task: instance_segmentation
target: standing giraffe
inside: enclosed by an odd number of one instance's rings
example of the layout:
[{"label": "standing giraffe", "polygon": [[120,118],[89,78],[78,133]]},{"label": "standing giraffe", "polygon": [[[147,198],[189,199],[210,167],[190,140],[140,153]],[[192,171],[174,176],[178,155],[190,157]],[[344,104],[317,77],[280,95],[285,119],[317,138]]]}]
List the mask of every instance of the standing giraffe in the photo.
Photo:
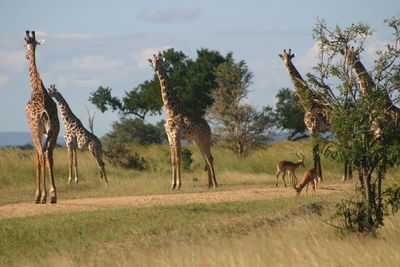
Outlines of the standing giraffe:
[{"label": "standing giraffe", "polygon": [[[28,30],[25,35],[26,58],[29,60],[29,75],[32,92],[31,97],[26,106],[26,113],[35,149],[37,185],[35,195],[35,203],[46,204],[47,196],[47,192],[45,174],[46,159],[48,164],[49,175],[51,180],[50,191],[50,203],[55,204],[57,201],[56,189],[53,171],[53,152],[59,132],[59,123],[56,104],[51,98],[45,88],[38,72],[35,59],[35,50],[37,45],[40,44],[36,39],[35,35],[35,31],[31,31],[31,37]],[[44,144],[42,145],[43,134],[47,136]],[[43,189],[41,183],[43,180]]]},{"label": "standing giraffe", "polygon": [[[278,55],[282,58],[291,78],[295,88],[298,97],[305,111],[304,122],[312,138],[313,139],[317,138],[320,133],[324,133],[330,131],[329,111],[321,102],[316,93],[304,80],[293,64],[291,60],[295,55],[291,53],[291,49],[289,49],[287,53],[285,49],[283,54]],[[319,146],[318,144],[313,144],[313,154],[314,166],[318,171],[318,175],[321,180],[323,179],[320,159]]]},{"label": "standing giraffe", "polygon": [[69,175],[68,184],[71,184],[72,180],[72,172],[73,166],[75,171],[75,184],[78,185],[78,177],[77,154],[77,148],[81,150],[87,147],[91,155],[96,161],[100,169],[101,178],[105,178],[105,184],[108,185],[108,182],[105,169],[105,165],[102,159],[102,145],[99,139],[93,134],[84,128],[81,122],[73,113],[68,104],[59,91],[58,91],[53,84],[48,90],[50,96],[55,98],[60,109],[65,128],[65,132],[64,136],[69,156]]},{"label": "standing giraffe", "polygon": [[167,113],[167,120],[164,126],[166,131],[170,147],[171,157],[171,162],[173,166],[171,191],[172,190],[180,188],[181,184],[181,175],[180,171],[181,155],[181,140],[194,140],[199,148],[205,160],[208,173],[209,183],[209,187],[217,187],[213,163],[213,159],[210,148],[211,146],[211,130],[208,124],[204,119],[193,116],[186,112],[178,99],[169,83],[167,75],[162,65],[163,59],[160,52],[158,56],[154,55],[153,59],[149,59],[149,62],[159,78],[163,102]]}]

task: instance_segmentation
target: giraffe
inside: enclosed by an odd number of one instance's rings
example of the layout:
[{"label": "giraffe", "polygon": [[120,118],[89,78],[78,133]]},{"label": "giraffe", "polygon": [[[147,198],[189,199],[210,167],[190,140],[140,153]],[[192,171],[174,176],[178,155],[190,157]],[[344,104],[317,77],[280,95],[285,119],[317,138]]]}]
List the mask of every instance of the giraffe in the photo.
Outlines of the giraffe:
[{"label": "giraffe", "polygon": [[[348,48],[346,45],[345,48],[340,51],[345,57],[345,63],[351,67],[357,79],[357,80],[361,94],[364,95],[370,94],[377,90],[376,85],[369,73],[364,66],[360,60],[360,49]],[[388,93],[385,91],[381,93],[383,93],[384,107],[387,111],[387,114],[389,117],[397,122],[400,117],[400,110],[392,101]],[[374,129],[375,133],[379,135],[380,130],[378,126],[379,122],[372,122],[372,127],[376,129]]]},{"label": "giraffe", "polygon": [[71,184],[72,180],[72,170],[74,167],[75,175],[75,184],[78,184],[77,148],[81,150],[87,147],[93,159],[97,162],[100,172],[101,178],[105,178],[105,184],[108,185],[108,182],[105,169],[105,165],[102,159],[102,143],[97,137],[86,129],[84,127],[81,122],[73,113],[68,104],[61,94],[53,84],[48,90],[50,96],[55,98],[60,109],[61,115],[65,128],[65,132],[64,137],[69,156],[69,175],[68,184]]},{"label": "giraffe", "polygon": [[[50,178],[50,203],[55,204],[57,200],[56,188],[54,179],[53,166],[53,153],[59,132],[59,122],[56,103],[51,98],[45,88],[38,72],[36,64],[36,57],[35,53],[36,47],[40,43],[36,40],[35,31],[30,32],[26,30],[24,39],[25,41],[26,54],[29,64],[29,78],[32,91],[31,97],[26,106],[25,110],[35,149],[36,167],[36,174],[37,182],[35,196],[35,203],[45,204],[47,200],[47,193],[45,173],[46,160],[48,165],[48,170]],[[42,143],[43,135],[46,135],[46,139],[43,145]]]},{"label": "giraffe", "polygon": [[[289,49],[287,53],[285,49],[283,54],[279,54],[283,61],[288,71],[294,85],[296,92],[301,104],[305,111],[304,122],[312,138],[312,139],[316,139],[320,133],[324,133],[330,131],[329,111],[319,100],[318,96],[314,90],[307,84],[295,67],[292,62],[292,58],[296,55],[291,53],[291,49]],[[323,179],[321,166],[320,159],[319,148],[318,144],[313,144],[313,154],[314,166],[318,171],[318,175],[321,180]]]},{"label": "giraffe", "polygon": [[179,189],[181,185],[181,174],[180,170],[181,156],[181,140],[195,141],[201,152],[206,163],[206,168],[208,173],[209,187],[217,187],[217,185],[211,151],[211,130],[206,120],[192,115],[185,111],[181,103],[177,98],[173,89],[169,83],[168,77],[162,65],[163,59],[160,52],[157,57],[155,54],[152,59],[148,59],[153,69],[159,78],[163,103],[166,109],[167,116],[167,120],[164,126],[166,131],[170,147],[171,159],[171,163],[173,168],[172,175],[172,181],[171,190]]}]

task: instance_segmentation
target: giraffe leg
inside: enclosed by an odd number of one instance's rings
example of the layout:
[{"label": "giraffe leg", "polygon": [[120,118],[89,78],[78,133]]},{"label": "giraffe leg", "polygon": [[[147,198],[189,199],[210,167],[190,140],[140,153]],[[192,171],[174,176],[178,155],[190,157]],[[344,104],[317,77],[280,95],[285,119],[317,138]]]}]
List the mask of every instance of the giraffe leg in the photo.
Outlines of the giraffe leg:
[{"label": "giraffe leg", "polygon": [[56,189],[54,176],[53,167],[53,162],[54,164],[53,157],[53,149],[48,149],[46,152],[47,156],[48,168],[50,180],[50,203],[52,204],[56,204],[57,200]]},{"label": "giraffe leg", "polygon": [[108,186],[108,182],[106,173],[105,168],[105,164],[102,159],[102,148],[100,143],[91,143],[93,144],[89,144],[88,148],[90,152],[91,155],[97,163],[100,170],[100,175],[103,180],[103,177],[105,181],[105,185]]},{"label": "giraffe leg", "polygon": [[175,140],[175,150],[176,168],[176,189],[179,189],[181,186],[181,172],[180,168],[181,162],[181,144],[180,140]]},{"label": "giraffe leg", "polygon": [[72,147],[68,146],[67,146],[69,162],[69,173],[68,184],[71,184],[72,180],[73,164],[73,152],[74,154]]},{"label": "giraffe leg", "polygon": [[207,166],[209,181],[209,187],[214,187],[215,189],[218,185],[216,180],[214,166],[213,162],[213,158],[211,152],[210,146],[211,140],[208,140],[210,141],[204,143],[199,140],[196,140],[196,143],[200,150],[202,154],[205,159]]},{"label": "giraffe leg", "polygon": [[46,178],[45,172],[46,170],[46,157],[47,151],[41,154],[41,171],[42,183],[43,187],[41,191],[40,203],[43,204],[45,204],[47,201],[47,195]]},{"label": "giraffe leg", "polygon": [[36,150],[35,149],[36,167],[36,178],[37,183],[35,195],[35,203],[38,204],[40,203],[41,193],[41,157],[41,153],[40,153]]},{"label": "giraffe leg", "polygon": [[[78,167],[77,154],[77,150],[75,146],[73,149],[73,163],[75,174],[75,185],[78,185],[79,180],[78,175]],[[72,180],[72,176],[70,179]],[[71,171],[72,173],[72,170]]]}]

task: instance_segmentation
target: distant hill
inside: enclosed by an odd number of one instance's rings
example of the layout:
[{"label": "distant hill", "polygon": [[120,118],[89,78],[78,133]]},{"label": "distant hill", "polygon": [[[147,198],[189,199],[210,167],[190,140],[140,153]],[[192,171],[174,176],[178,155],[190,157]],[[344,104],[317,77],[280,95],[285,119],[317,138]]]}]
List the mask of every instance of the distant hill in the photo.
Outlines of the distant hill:
[{"label": "distant hill", "polygon": [[[33,144],[31,134],[28,132],[0,132],[0,146],[20,146],[28,144]],[[62,145],[64,145],[65,144],[63,136],[59,135],[58,139],[58,143]]]}]

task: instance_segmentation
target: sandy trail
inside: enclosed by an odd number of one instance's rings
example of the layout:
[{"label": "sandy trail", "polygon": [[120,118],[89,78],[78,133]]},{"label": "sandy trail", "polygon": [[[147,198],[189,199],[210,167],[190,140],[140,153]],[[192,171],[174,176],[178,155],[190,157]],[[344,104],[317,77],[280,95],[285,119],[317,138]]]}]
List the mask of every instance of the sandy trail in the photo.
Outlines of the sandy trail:
[{"label": "sandy trail", "polygon": [[[250,188],[221,191],[212,191],[189,193],[176,193],[152,195],[128,196],[107,197],[74,199],[59,199],[57,204],[44,204],[44,205],[29,203],[19,203],[0,206],[0,219],[41,215],[45,214],[66,213],[92,210],[109,209],[115,209],[129,207],[142,207],[161,206],[185,204],[200,203],[207,203],[228,202],[249,200],[272,199],[277,198],[292,197],[296,195],[293,189],[281,187],[272,187],[268,188]],[[326,194],[344,191],[351,185],[338,183],[336,184],[326,184],[318,186],[318,194]],[[311,195],[311,188],[309,194]]]}]

